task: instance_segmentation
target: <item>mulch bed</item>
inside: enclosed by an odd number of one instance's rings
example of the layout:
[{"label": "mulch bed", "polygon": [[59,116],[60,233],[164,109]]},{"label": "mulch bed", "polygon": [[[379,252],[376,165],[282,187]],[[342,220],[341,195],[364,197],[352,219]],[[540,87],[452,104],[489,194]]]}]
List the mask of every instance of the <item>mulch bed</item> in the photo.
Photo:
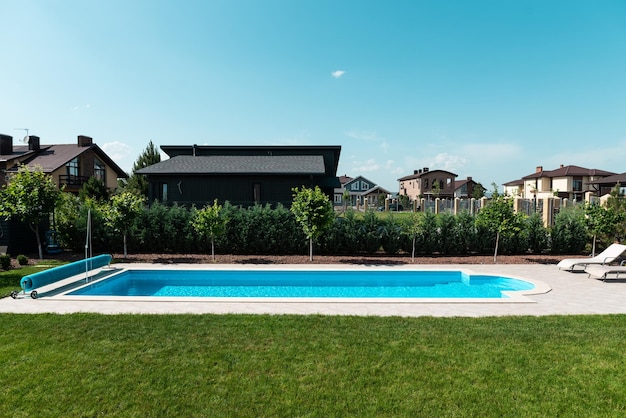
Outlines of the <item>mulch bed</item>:
[{"label": "mulch bed", "polygon": [[[309,261],[309,255],[248,255],[216,254],[214,262],[210,254],[138,254],[132,253],[125,259],[122,253],[111,253],[115,261],[132,263],[189,264],[210,264],[214,263],[225,264],[343,264],[366,265],[396,265],[415,264],[555,264],[564,258],[572,257],[564,255],[499,255],[495,263],[492,255],[446,256],[416,256],[413,261],[409,255],[388,255],[384,254],[364,255],[344,255],[334,256],[314,254],[313,261]],[[58,259],[70,262],[84,259],[84,253],[65,251],[58,254],[44,254],[44,259]],[[29,262],[34,263],[39,261],[37,254],[28,254]]]},{"label": "mulch bed", "polygon": [[[292,255],[288,256],[266,255],[242,255],[216,254],[214,262],[210,255],[202,254],[129,254],[126,260],[122,254],[112,254],[115,260],[133,263],[137,262],[170,264],[175,263],[191,263],[250,264],[344,264],[367,265],[393,265],[416,264],[494,264],[493,255],[467,256],[419,256],[412,260],[410,256],[402,255],[395,256],[383,255],[330,256],[314,254],[312,262],[307,255]],[[561,256],[542,255],[505,255],[497,257],[497,264],[555,264],[565,257]]]}]

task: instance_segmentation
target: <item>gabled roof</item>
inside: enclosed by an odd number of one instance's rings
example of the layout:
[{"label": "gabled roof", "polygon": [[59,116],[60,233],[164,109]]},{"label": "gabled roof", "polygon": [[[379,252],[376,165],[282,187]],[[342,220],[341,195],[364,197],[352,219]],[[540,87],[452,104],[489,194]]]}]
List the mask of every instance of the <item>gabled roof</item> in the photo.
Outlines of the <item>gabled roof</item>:
[{"label": "gabled roof", "polygon": [[471,183],[478,184],[477,182],[470,178],[470,179],[459,180],[455,180],[454,186],[456,191],[457,188],[458,189],[464,185],[467,184]]},{"label": "gabled roof", "polygon": [[360,175],[356,177],[351,179],[343,185],[345,186],[351,183],[354,183],[358,181],[364,181],[372,185],[376,185],[376,183]]},{"label": "gabled roof", "polygon": [[[73,159],[90,150],[91,150],[108,166],[116,172],[119,177],[124,178],[128,177],[127,173],[118,166],[100,147],[95,144],[88,146],[81,146],[74,144],[58,144],[54,145],[42,145],[39,151],[31,151],[32,155],[21,163],[30,167],[41,167],[44,173],[51,173],[64,166]],[[15,147],[13,152],[19,152],[19,147]]]},{"label": "gabled roof", "polygon": [[415,179],[426,176],[430,176],[432,174],[441,173],[445,173],[450,175],[456,178],[458,175],[454,173],[444,170],[428,170],[426,171],[420,172],[412,174],[398,179],[398,181],[405,181]]},{"label": "gabled roof", "polygon": [[532,179],[545,177],[552,178],[560,177],[581,176],[607,176],[614,175],[615,173],[597,169],[591,169],[585,168],[578,166],[572,165],[567,166],[563,166],[557,169],[545,171],[541,170],[531,174],[523,177],[522,180]]},{"label": "gabled roof", "polygon": [[505,186],[520,186],[524,184],[524,180],[520,179],[516,180],[510,181],[509,182],[502,184]]},{"label": "gabled roof", "polygon": [[373,193],[384,194],[391,194],[389,191],[380,186],[375,186],[361,193],[363,196],[368,195]]},{"label": "gabled roof", "polygon": [[276,156],[268,155],[221,155],[199,156],[179,155],[136,171],[137,174],[152,175],[178,174],[195,175],[218,174],[270,174],[274,175],[289,174],[325,175],[324,157],[320,155],[280,155]]},{"label": "gabled roof", "polygon": [[36,152],[28,149],[30,148],[26,145],[24,146],[13,146],[12,153],[7,155],[0,154],[0,161],[10,161],[16,159],[20,159],[28,156]]},{"label": "gabled roof", "polygon": [[339,176],[339,181],[341,185],[343,185],[353,180],[353,178],[346,175],[342,175],[344,176]]},{"label": "gabled roof", "polygon": [[603,177],[603,178],[587,182],[585,183],[590,184],[615,184],[619,183],[626,186],[626,173],[621,173],[623,174],[616,174],[611,176]]}]

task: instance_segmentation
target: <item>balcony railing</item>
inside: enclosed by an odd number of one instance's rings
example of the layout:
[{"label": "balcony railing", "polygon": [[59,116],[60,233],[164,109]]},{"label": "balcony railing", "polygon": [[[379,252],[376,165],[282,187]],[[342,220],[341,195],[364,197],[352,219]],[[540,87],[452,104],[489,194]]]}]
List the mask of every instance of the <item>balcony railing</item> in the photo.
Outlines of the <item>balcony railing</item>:
[{"label": "balcony railing", "polygon": [[89,177],[85,176],[65,175],[60,175],[59,178],[61,185],[76,186],[81,186],[89,180]]}]

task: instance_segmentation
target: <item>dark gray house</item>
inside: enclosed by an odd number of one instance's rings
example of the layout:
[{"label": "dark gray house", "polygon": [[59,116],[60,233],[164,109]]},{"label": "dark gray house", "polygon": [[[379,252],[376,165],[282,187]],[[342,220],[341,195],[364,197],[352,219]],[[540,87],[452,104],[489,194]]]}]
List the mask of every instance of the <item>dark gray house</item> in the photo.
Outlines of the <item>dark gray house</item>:
[{"label": "dark gray house", "polygon": [[338,146],[192,146],[160,146],[170,158],[137,171],[138,174],[147,176],[149,184],[149,200],[173,203],[189,206],[193,204],[200,206],[212,203],[216,198],[222,204],[227,201],[234,205],[251,206],[255,204],[282,204],[289,207],[292,200],[292,188],[305,186],[310,188],[318,186],[332,199],[334,187],[341,187],[336,174],[341,148]]}]

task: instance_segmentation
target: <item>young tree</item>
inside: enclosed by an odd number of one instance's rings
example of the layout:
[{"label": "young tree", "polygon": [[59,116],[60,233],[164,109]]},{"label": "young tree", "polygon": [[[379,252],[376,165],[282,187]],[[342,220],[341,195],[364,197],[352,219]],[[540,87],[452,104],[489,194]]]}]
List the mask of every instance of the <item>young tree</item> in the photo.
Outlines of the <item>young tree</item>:
[{"label": "young tree", "polygon": [[292,205],[290,210],[294,215],[297,221],[301,226],[305,235],[309,240],[309,247],[310,261],[313,261],[313,243],[332,223],[334,219],[334,211],[331,203],[329,199],[317,185],[313,190],[305,187],[291,189],[294,192]]},{"label": "young tree", "polygon": [[136,174],[137,171],[141,169],[157,163],[161,161],[161,157],[159,151],[151,140],[146,148],[133,165],[132,172],[126,184],[126,190],[130,191],[145,197],[148,197],[148,182],[145,176]]},{"label": "young tree", "polygon": [[214,244],[215,238],[224,233],[227,221],[229,220],[222,214],[222,206],[218,204],[218,200],[216,198],[212,206],[207,205],[202,209],[198,210],[194,210],[190,223],[195,231],[202,237],[209,237],[211,241],[211,250],[212,260],[215,261],[215,246]]},{"label": "young tree", "polygon": [[406,232],[412,240],[412,246],[411,259],[413,263],[415,258],[416,242],[417,236],[422,232],[423,226],[423,217],[421,213],[415,212],[411,212],[408,218],[406,225]]},{"label": "young tree", "polygon": [[8,219],[15,218],[27,224],[36,236],[39,258],[43,259],[43,254],[39,230],[39,226],[54,210],[60,199],[60,192],[50,176],[46,174],[38,168],[32,170],[25,166],[20,166],[17,172],[9,175],[8,183],[0,191],[0,216],[4,216]]},{"label": "young tree", "polygon": [[471,197],[477,200],[482,198],[485,194],[486,190],[482,185],[481,183],[478,183],[474,185]]},{"label": "young tree", "polygon": [[105,184],[100,180],[95,177],[90,177],[88,181],[83,185],[79,192],[79,196],[83,201],[89,198],[93,199],[97,201],[104,201],[108,200],[109,196],[109,192]]},{"label": "young tree", "polygon": [[347,208],[348,202],[350,199],[351,198],[349,190],[344,190],[343,194],[342,195],[343,204],[344,210],[343,208],[344,213],[346,212]]},{"label": "young tree", "polygon": [[502,236],[508,236],[520,232],[522,228],[522,217],[514,212],[513,205],[513,200],[499,194],[497,190],[497,186],[494,184],[494,189],[491,203],[486,207],[480,210],[476,218],[476,222],[478,226],[482,226],[496,234],[494,254],[494,263],[497,263],[497,258],[499,242]]},{"label": "young tree", "polygon": [[137,217],[143,209],[145,200],[142,196],[137,196],[136,194],[126,191],[112,197],[106,215],[106,223],[117,232],[121,232],[123,236],[124,259],[127,257],[127,238],[128,232]]}]

